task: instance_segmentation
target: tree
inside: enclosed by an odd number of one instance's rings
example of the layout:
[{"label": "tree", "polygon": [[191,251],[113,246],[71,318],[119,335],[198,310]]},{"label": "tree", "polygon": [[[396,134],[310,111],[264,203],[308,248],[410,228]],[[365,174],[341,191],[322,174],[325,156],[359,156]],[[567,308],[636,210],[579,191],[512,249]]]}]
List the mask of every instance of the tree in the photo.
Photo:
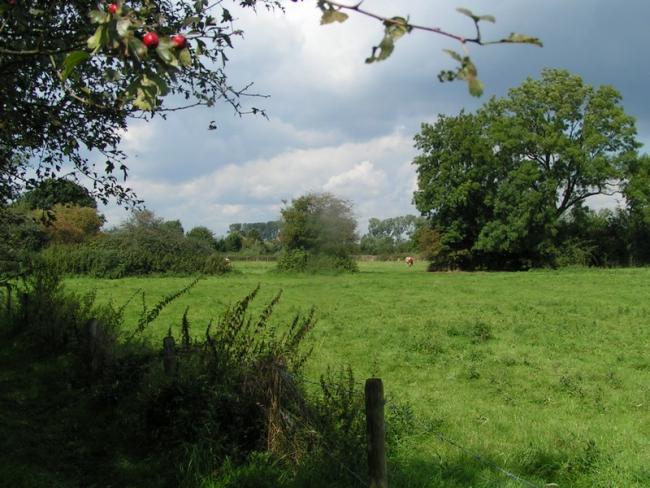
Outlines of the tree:
[{"label": "tree", "polygon": [[501,267],[518,268],[552,261],[557,243],[555,239],[559,219],[569,210],[584,203],[590,196],[615,193],[629,176],[638,158],[634,119],[623,111],[620,94],[610,86],[592,87],[565,70],[544,70],[539,80],[528,79],[520,87],[510,90],[506,98],[491,100],[474,114],[461,113],[454,117],[441,116],[435,124],[423,124],[421,132],[415,138],[417,147],[422,153],[414,159],[418,175],[418,189],[413,196],[416,206],[442,234],[439,264],[466,267]]},{"label": "tree", "polygon": [[185,234],[182,224],[179,220],[172,220],[166,221],[161,225],[162,230],[171,234],[181,237],[183,237]]},{"label": "tree", "polygon": [[223,251],[233,253],[239,252],[242,248],[243,244],[243,238],[239,232],[230,232],[223,240]]},{"label": "tree", "polygon": [[271,241],[276,240],[279,234],[280,225],[280,221],[269,221],[267,222],[243,223],[238,223],[230,224],[229,228],[229,232],[239,232],[248,238],[251,232],[255,231],[263,241]]},{"label": "tree", "polygon": [[46,179],[41,182],[33,189],[24,193],[18,200],[17,203],[25,206],[30,209],[49,209],[58,204],[68,204],[82,207],[97,208],[97,203],[88,190],[84,187],[73,181],[65,179]]},{"label": "tree", "polygon": [[[64,205],[57,203],[51,209],[53,219],[48,220],[43,226],[43,230],[52,243],[67,244],[81,243],[98,234],[104,222],[104,217],[94,208],[75,205]],[[33,210],[37,217],[41,210]]]},{"label": "tree", "polygon": [[415,246],[414,237],[418,227],[422,225],[422,219],[413,215],[406,215],[381,220],[376,218],[369,219],[368,233],[362,237],[360,244],[362,252],[368,252],[371,254],[388,254],[398,252],[408,252],[414,249]]},{"label": "tree", "polygon": [[336,197],[329,193],[311,193],[292,200],[291,204],[281,209],[282,223],[280,234],[280,240],[286,250],[289,254],[295,251],[305,266],[309,267],[309,260],[315,257],[325,257],[320,261],[323,267],[345,268],[356,269],[351,254],[355,247],[357,239],[356,230],[356,221],[354,217],[351,202]]},{"label": "tree", "polygon": [[216,249],[216,239],[213,232],[205,226],[197,226],[188,231],[186,235],[187,239],[193,239],[198,241],[203,242],[210,246],[211,248]]}]

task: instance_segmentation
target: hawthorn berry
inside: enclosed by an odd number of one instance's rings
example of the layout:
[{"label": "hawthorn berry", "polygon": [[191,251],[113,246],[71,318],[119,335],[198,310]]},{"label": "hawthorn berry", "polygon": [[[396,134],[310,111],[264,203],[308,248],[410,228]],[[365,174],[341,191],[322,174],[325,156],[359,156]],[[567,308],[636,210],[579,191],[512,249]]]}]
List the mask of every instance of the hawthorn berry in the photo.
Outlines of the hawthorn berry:
[{"label": "hawthorn berry", "polygon": [[143,35],[142,42],[149,48],[156,48],[159,44],[159,38],[157,34],[153,32],[148,32]]},{"label": "hawthorn berry", "polygon": [[172,35],[171,41],[174,47],[179,48],[177,49],[182,49],[187,46],[187,41],[186,37],[181,34],[177,34],[173,36]]},{"label": "hawthorn berry", "polygon": [[110,3],[107,7],[107,12],[112,15],[115,15],[117,12],[119,7],[118,6],[116,3]]}]

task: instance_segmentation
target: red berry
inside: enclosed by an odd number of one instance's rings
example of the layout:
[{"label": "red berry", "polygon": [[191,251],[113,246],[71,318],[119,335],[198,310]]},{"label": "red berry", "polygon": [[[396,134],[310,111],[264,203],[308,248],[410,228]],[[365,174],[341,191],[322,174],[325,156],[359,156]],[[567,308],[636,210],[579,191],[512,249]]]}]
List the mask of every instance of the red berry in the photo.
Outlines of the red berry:
[{"label": "red berry", "polygon": [[114,15],[117,13],[118,9],[119,8],[117,4],[113,3],[112,3],[107,6],[107,12],[112,15]]},{"label": "red berry", "polygon": [[142,39],[143,43],[149,48],[156,48],[159,44],[159,38],[157,34],[153,32],[149,32],[145,33]]},{"label": "red berry", "polygon": [[171,41],[175,48],[183,49],[186,45],[187,43],[187,39],[181,34],[177,34],[173,36],[172,35]]},{"label": "red berry", "polygon": [[8,0],[7,3],[12,6],[15,6],[16,4],[16,0]]}]

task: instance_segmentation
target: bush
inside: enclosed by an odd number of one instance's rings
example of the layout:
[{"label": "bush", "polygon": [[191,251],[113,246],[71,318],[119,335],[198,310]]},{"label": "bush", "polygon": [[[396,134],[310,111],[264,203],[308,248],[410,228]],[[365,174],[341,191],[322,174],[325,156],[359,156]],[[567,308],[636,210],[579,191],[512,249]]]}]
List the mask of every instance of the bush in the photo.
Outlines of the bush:
[{"label": "bush", "polygon": [[357,271],[356,264],[352,257],[352,253],[356,248],[356,221],[353,215],[351,202],[340,199],[328,193],[321,194],[308,194],[294,200],[291,205],[281,210],[282,220],[280,238],[285,250],[285,255],[280,258],[277,269],[287,271],[312,272],[328,271],[332,272]]},{"label": "bush", "polygon": [[224,258],[224,257],[217,253],[214,253],[209,256],[205,258],[204,264],[202,272],[205,274],[214,275],[220,275],[228,272],[232,269],[229,261]]},{"label": "bush", "polygon": [[305,272],[307,268],[307,264],[310,256],[308,252],[301,249],[294,250],[289,250],[280,255],[277,262],[277,268],[282,271]]},{"label": "bush", "polygon": [[58,273],[42,265],[36,265],[32,273],[23,278],[21,283],[16,288],[16,298],[11,310],[5,310],[6,323],[10,332],[25,334],[29,339],[29,344],[39,352],[45,354],[59,353],[67,349],[70,341],[74,339],[75,335],[92,316],[92,308],[95,297],[93,293],[82,295],[69,294],[65,293]]},{"label": "bush", "polygon": [[277,269],[281,271],[294,272],[319,273],[331,273],[354,272],[358,272],[358,265],[352,256],[336,256],[324,254],[315,254],[299,249],[284,252],[279,258],[277,264]]}]

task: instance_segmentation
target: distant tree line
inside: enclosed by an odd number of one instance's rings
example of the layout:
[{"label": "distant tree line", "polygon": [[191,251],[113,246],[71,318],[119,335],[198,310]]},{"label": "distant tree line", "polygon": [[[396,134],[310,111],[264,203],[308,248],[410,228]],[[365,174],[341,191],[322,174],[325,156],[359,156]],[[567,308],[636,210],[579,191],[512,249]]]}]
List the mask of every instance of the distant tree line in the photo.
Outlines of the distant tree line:
[{"label": "distant tree line", "polygon": [[397,254],[410,253],[417,252],[418,246],[418,238],[420,230],[426,225],[426,219],[412,215],[404,215],[385,219],[371,218],[369,220],[367,233],[361,239],[359,245],[359,251],[363,254],[383,256],[387,257]]}]

